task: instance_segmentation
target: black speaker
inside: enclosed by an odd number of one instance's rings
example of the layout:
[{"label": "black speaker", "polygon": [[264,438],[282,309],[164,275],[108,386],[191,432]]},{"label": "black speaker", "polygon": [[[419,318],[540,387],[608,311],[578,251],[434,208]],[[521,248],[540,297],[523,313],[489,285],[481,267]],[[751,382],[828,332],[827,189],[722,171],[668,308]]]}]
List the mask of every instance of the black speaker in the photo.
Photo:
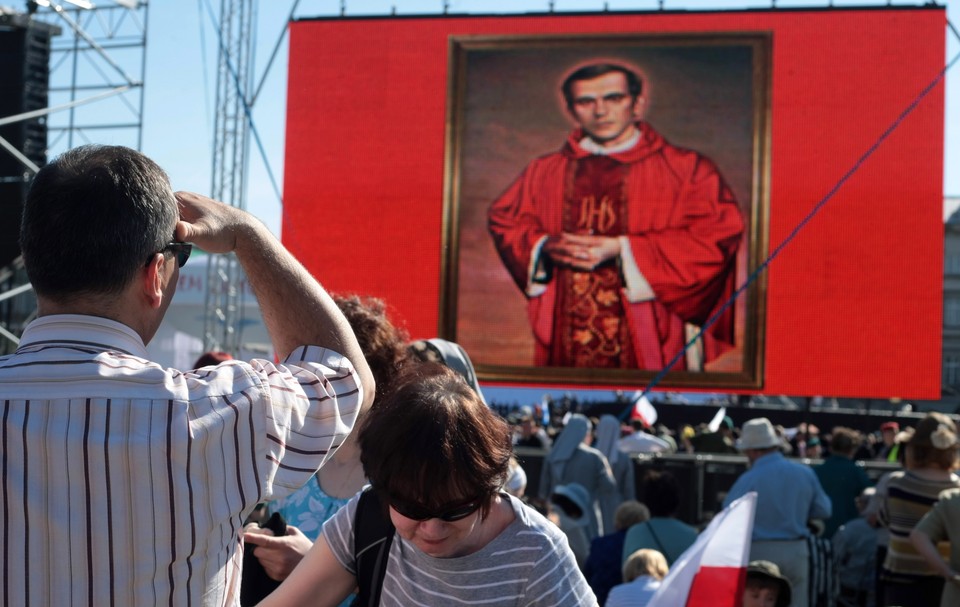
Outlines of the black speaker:
[{"label": "black speaker", "polygon": [[[4,76],[0,80],[0,119],[48,107],[49,68],[52,36],[60,32],[59,28],[35,20],[24,14],[1,14],[0,19],[0,62]],[[5,147],[0,149],[0,267],[5,266],[19,255],[19,225],[25,198],[32,172]],[[47,133],[46,118],[41,116],[0,126],[0,136],[37,166],[46,164]]]}]

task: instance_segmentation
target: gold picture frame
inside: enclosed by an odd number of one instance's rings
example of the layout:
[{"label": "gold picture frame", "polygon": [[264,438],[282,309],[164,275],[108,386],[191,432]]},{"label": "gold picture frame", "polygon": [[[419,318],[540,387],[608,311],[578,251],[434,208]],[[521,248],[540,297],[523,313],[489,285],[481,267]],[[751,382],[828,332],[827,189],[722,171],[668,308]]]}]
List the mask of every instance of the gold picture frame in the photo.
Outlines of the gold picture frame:
[{"label": "gold picture frame", "polygon": [[[480,380],[519,384],[597,386],[646,386],[656,378],[659,386],[755,390],[763,388],[766,273],[761,271],[768,249],[770,150],[771,32],[708,33],[452,36],[449,41],[449,62],[439,334],[462,345],[470,353]],[[735,262],[736,296],[726,305],[734,316],[735,337],[732,349],[705,364],[701,370],[623,369],[536,365],[525,296],[502,264],[487,228],[487,209],[534,158],[558,151],[574,125],[559,90],[562,80],[574,67],[593,62],[618,63],[642,74],[647,104],[644,118],[672,145],[696,151],[713,161],[738,202],[744,227]]]}]

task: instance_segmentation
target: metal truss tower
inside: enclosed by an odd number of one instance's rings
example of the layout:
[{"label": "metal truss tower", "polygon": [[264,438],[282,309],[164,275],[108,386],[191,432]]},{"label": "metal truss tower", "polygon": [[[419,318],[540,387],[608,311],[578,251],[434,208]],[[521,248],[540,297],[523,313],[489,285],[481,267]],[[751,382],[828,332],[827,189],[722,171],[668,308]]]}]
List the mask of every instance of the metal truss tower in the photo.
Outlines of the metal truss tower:
[{"label": "metal truss tower", "polygon": [[[214,128],[214,139],[211,192],[213,197],[242,209],[246,207],[245,197],[249,142],[249,128],[248,115],[253,86],[252,26],[255,19],[255,0],[221,0],[220,11],[219,45]],[[235,255],[209,255],[204,325],[204,350],[222,350],[237,356],[240,349],[243,317],[241,271]]]},{"label": "metal truss tower", "polygon": [[48,153],[51,157],[78,145],[107,140],[137,149],[141,149],[144,100],[143,94],[146,59],[148,0],[119,0],[95,4],[82,0],[32,0],[33,18],[61,27],[63,35],[53,39],[50,62],[50,114],[48,120]]},{"label": "metal truss tower", "polygon": [[[30,63],[28,70],[43,82],[25,85],[25,102],[22,113],[0,117],[0,125],[21,125],[27,135],[20,147],[4,139],[0,143],[0,154],[10,154],[22,168],[15,179],[26,185],[46,160],[77,145],[107,140],[137,149],[141,148],[144,100],[143,96],[146,59],[148,0],[104,0],[95,4],[87,0],[28,0],[25,14],[1,7],[0,14],[9,23],[23,23],[27,31],[39,29],[51,32],[48,57],[44,54],[44,65]],[[19,342],[19,334],[36,313],[36,302],[19,257],[0,269],[0,353],[11,351]],[[6,204],[14,205],[13,200],[2,200]]]}]

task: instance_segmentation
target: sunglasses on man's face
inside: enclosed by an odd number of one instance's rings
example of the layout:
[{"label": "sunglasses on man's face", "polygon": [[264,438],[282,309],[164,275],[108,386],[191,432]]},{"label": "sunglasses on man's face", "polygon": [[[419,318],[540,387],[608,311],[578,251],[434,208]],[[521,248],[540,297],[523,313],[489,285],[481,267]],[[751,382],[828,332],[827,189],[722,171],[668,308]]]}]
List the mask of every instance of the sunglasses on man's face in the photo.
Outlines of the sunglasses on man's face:
[{"label": "sunglasses on man's face", "polygon": [[436,518],[446,522],[454,522],[466,518],[478,510],[483,504],[483,498],[476,498],[470,501],[444,508],[438,512],[431,511],[421,506],[391,497],[389,501],[390,506],[398,513],[406,518],[417,521],[423,521]]},{"label": "sunglasses on man's face", "polygon": [[163,250],[172,252],[176,257],[178,265],[181,269],[183,267],[191,255],[193,246],[191,243],[177,242],[170,242],[165,246]]},{"label": "sunglasses on man's face", "polygon": [[[191,243],[177,242],[170,242],[157,252],[162,253],[168,251],[172,252],[175,256],[179,267],[182,268],[185,264],[191,255],[193,246]],[[147,261],[148,265],[153,256],[152,254]]]}]

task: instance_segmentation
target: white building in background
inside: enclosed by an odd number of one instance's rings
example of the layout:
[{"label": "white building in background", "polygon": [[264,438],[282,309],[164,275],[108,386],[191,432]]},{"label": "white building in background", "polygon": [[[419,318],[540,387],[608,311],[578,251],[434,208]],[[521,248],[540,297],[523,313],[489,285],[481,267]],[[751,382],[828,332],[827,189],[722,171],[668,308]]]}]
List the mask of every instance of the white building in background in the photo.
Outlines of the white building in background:
[{"label": "white building in background", "polygon": [[943,316],[942,353],[942,392],[943,400],[960,401],[960,197],[945,197],[944,207],[948,215],[945,219],[944,248]]}]

